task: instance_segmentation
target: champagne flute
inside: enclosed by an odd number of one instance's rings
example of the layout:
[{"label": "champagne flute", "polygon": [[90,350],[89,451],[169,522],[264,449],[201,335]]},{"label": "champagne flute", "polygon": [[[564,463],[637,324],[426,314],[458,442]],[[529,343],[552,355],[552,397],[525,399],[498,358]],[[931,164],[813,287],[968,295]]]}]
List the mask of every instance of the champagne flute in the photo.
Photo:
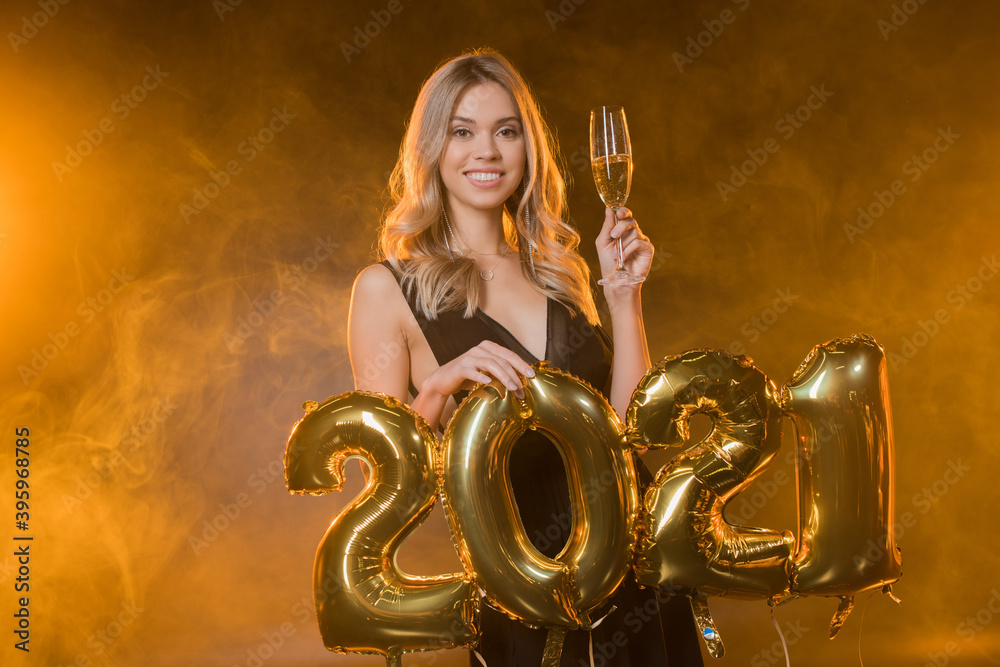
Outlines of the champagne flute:
[{"label": "champagne flute", "polygon": [[[632,171],[631,149],[624,109],[620,106],[603,106],[591,109],[590,124],[590,140],[592,167],[597,190],[605,205],[611,207],[617,221],[617,210],[625,204],[629,194]],[[646,278],[632,274],[624,269],[623,260],[622,241],[620,236],[617,240],[617,268],[612,274],[597,281],[601,285],[624,285],[642,283]]]}]

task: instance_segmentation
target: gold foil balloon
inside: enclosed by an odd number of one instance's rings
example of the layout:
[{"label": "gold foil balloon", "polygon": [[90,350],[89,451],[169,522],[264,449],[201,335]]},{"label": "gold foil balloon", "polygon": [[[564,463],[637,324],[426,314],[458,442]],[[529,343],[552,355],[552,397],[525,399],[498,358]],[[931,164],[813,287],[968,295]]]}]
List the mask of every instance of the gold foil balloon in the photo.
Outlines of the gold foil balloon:
[{"label": "gold foil balloon", "polygon": [[642,539],[637,549],[636,576],[641,585],[680,588],[693,596],[696,619],[713,655],[720,658],[724,650],[707,609],[705,594],[767,599],[788,592],[787,564],[794,541],[790,533],[729,524],[724,517],[725,504],[769,466],[781,443],[781,414],[777,404],[775,385],[745,357],[734,358],[723,351],[695,350],[658,362],[639,383],[627,413],[628,434],[633,446],[660,448],[683,445],[689,436],[689,420],[694,413],[708,414],[714,421],[713,431],[703,440],[693,445],[661,469],[645,495]]},{"label": "gold foil balloon", "polygon": [[793,419],[798,437],[796,462],[798,487],[799,544],[793,559],[792,591],[801,594],[837,596],[844,598],[830,633],[834,635],[851,608],[849,597],[860,591],[887,586],[901,576],[901,553],[894,540],[894,450],[886,362],[883,349],[869,336],[860,334],[816,346],[782,390],[782,408]]},{"label": "gold foil balloon", "polygon": [[785,593],[788,583],[785,567],[793,542],[792,534],[730,524],[722,517],[726,503],[769,466],[780,445],[780,411],[777,405],[775,385],[744,356],[736,359],[721,351],[696,350],[659,362],[639,383],[627,414],[628,432],[644,446],[658,448],[683,445],[688,436],[689,420],[694,413],[708,414],[715,422],[711,433],[660,470],[645,497],[646,517],[636,568],[639,583],[697,589],[713,594],[761,598]]},{"label": "gold foil balloon", "polygon": [[438,481],[433,462],[436,440],[427,422],[392,397],[365,392],[350,392],[318,404],[307,404],[308,414],[296,424],[286,446],[285,465],[287,486],[292,493],[317,495],[342,489],[346,459],[359,456],[369,464],[372,474],[364,491],[333,521],[318,549],[314,565],[314,592],[319,624],[324,643],[330,650],[383,654],[389,665],[401,665],[401,652],[455,647],[474,641],[478,594],[469,579],[463,576],[415,577],[398,571],[394,559],[397,548],[426,517],[436,501]]},{"label": "gold foil balloon", "polygon": [[[441,452],[426,421],[391,397],[359,391],[304,406],[308,412],[289,437],[285,460],[288,489],[317,495],[342,488],[344,460],[361,456],[373,471],[367,487],[333,522],[318,550],[313,574],[317,611],[323,640],[329,649],[383,654],[391,665],[400,665],[402,651],[452,647],[475,642],[479,595],[467,576],[411,577],[394,567],[395,550],[429,513],[442,487],[452,534],[464,564],[491,603],[526,624],[550,628],[543,665],[557,665],[566,630],[591,625],[590,613],[608,599],[624,578],[635,550],[635,570],[639,583],[685,591],[712,656],[725,652],[707,605],[709,594],[777,600],[800,594],[837,596],[842,600],[831,625],[832,637],[850,612],[856,592],[881,587],[887,592],[902,570],[893,530],[893,440],[884,352],[872,338],[861,334],[816,346],[778,396],[776,386],[747,358],[710,350],[695,350],[661,361],[645,375],[634,393],[624,427],[603,396],[571,375],[538,364],[520,399],[497,383],[477,387],[452,416]],[[513,445],[528,428],[543,432],[554,444],[565,462],[573,514],[570,540],[554,559],[541,554],[529,541],[519,515],[507,467]],[[789,532],[728,524],[724,507],[769,466],[780,445],[782,412],[792,418],[796,426],[799,527],[798,548]],[[705,413],[714,420],[713,431],[662,468],[639,506],[635,471],[627,448],[685,446],[692,414]]]},{"label": "gold foil balloon", "polygon": [[[536,366],[536,376],[525,381],[523,401],[495,383],[476,388],[453,415],[445,435],[444,490],[454,537],[466,567],[476,573],[476,580],[489,600],[509,615],[530,625],[564,629],[590,625],[588,614],[611,595],[628,571],[635,539],[637,488],[634,466],[624,445],[620,420],[601,394],[571,375],[547,367],[544,363]],[[521,523],[507,470],[512,445],[528,429],[538,429],[554,443],[565,461],[573,514],[571,538],[556,559],[547,558],[532,545]],[[592,494],[594,480],[608,480]]]}]

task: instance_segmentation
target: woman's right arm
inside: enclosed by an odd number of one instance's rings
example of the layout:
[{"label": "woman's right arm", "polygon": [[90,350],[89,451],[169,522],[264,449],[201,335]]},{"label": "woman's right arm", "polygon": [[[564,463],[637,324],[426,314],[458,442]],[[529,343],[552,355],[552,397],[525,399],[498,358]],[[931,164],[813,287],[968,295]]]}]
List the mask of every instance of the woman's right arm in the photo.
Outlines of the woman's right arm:
[{"label": "woman's right arm", "polygon": [[[349,317],[349,352],[356,389],[385,393],[405,402],[408,392],[410,373],[410,346],[406,333],[408,324],[415,326],[409,307],[391,271],[378,264],[367,267],[359,274],[353,286]],[[532,368],[513,352],[490,341],[485,341],[430,373],[420,384],[418,394],[409,406],[427,420],[433,429],[437,428],[449,397],[462,389],[470,388],[476,383],[487,383],[493,381],[488,372],[520,396],[522,391],[519,375],[534,376]]]}]

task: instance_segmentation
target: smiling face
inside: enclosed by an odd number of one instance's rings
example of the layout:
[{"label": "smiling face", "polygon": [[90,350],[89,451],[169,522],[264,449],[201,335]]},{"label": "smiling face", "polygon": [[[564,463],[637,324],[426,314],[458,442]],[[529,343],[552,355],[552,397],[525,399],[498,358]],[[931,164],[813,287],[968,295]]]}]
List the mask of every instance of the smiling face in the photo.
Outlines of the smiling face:
[{"label": "smiling face", "polygon": [[444,146],[439,167],[442,180],[449,195],[449,201],[453,209],[470,208],[480,210],[500,209],[521,182],[526,160],[526,144],[520,115],[511,97],[504,88],[494,82],[471,85],[460,95],[449,123],[449,133]]}]

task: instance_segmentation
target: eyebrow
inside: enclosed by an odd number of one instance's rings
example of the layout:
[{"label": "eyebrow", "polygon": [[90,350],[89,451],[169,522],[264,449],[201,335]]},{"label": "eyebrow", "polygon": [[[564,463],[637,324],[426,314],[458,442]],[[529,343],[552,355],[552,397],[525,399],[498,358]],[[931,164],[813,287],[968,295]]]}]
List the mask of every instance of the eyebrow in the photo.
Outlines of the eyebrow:
[{"label": "eyebrow", "polygon": [[[502,124],[508,122],[515,121],[519,123],[522,122],[520,118],[516,116],[511,116],[507,117],[501,118],[494,123],[496,124]],[[475,120],[469,118],[457,116],[451,117],[451,121],[459,121],[474,125],[477,124]]]}]

